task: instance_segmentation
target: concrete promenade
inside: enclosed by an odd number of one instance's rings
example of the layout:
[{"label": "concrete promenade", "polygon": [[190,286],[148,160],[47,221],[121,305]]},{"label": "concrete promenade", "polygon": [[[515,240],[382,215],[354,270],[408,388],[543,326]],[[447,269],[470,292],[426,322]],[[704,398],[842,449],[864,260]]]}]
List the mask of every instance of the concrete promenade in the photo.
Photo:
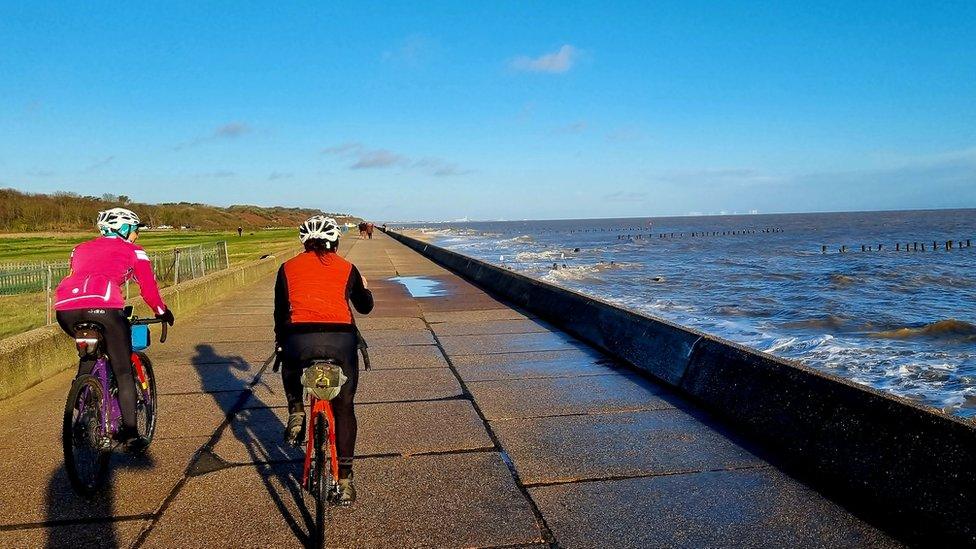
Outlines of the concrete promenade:
[{"label": "concrete promenade", "polygon": [[[355,470],[360,501],[334,513],[327,544],[337,547],[435,546],[439,547],[856,546],[897,546],[898,542],[777,469],[755,448],[729,433],[680,396],[624,368],[567,335],[500,302],[378,231],[372,241],[345,236],[342,252],[364,272],[376,299],[375,313],[358,320],[369,343],[373,370],[361,373],[358,397],[359,437]],[[61,374],[0,405],[0,546],[299,547],[308,539],[310,505],[298,485],[301,451],[281,445],[281,433],[286,413],[280,378],[270,370],[273,278],[268,278],[189,318],[179,319],[168,343],[148,349],[157,374],[161,408],[156,440],[146,458],[115,456],[110,491],[91,503],[74,496],[63,473],[60,439],[61,414],[72,371]],[[442,295],[414,298],[395,276],[420,276],[439,281]]]}]

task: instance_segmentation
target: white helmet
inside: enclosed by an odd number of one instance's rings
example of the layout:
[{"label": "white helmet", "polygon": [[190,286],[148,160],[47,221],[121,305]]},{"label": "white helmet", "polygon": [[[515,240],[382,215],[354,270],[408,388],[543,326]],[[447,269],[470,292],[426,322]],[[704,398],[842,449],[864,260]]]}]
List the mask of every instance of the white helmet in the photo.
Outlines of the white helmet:
[{"label": "white helmet", "polygon": [[341,235],[341,231],[337,223],[334,219],[320,215],[316,215],[306,220],[299,228],[299,236],[302,243],[312,239],[319,239],[324,240],[328,243],[330,248],[332,243],[336,243]]},{"label": "white helmet", "polygon": [[130,210],[123,208],[114,208],[99,212],[96,224],[100,231],[105,235],[119,234],[126,238],[133,229],[143,226],[138,216]]}]

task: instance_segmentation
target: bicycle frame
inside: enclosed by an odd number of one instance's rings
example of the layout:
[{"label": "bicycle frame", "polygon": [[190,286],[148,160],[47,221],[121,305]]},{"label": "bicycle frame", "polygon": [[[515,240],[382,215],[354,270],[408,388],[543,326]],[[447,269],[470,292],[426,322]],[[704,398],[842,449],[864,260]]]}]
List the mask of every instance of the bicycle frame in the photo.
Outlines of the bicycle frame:
[{"label": "bicycle frame", "polygon": [[310,395],[309,400],[310,415],[308,415],[307,438],[303,470],[303,484],[308,489],[312,457],[315,447],[314,435],[315,431],[315,423],[320,413],[324,412],[328,421],[328,441],[331,460],[331,472],[334,479],[338,479],[339,472],[335,437],[335,421],[330,401],[318,399]]},{"label": "bicycle frame", "polygon": [[[111,389],[113,376],[107,358],[103,357],[98,358],[91,371],[91,375],[98,379],[104,395],[103,404],[103,415],[106,419],[106,424],[100,426],[100,435],[107,436],[117,432],[121,423],[121,410],[117,396],[112,394]],[[148,382],[142,362],[137,353],[132,353],[131,360],[135,376],[141,390],[145,392],[148,388]],[[148,398],[144,393],[143,397]]]}]

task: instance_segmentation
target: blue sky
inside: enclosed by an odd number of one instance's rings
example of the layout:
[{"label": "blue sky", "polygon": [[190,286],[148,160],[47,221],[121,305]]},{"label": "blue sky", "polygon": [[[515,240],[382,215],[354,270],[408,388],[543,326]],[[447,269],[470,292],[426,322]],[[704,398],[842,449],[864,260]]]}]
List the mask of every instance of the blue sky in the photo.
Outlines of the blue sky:
[{"label": "blue sky", "polygon": [[411,2],[299,3],[189,2],[162,7],[95,3],[0,2],[0,186],[36,191],[127,194],[140,201],[280,204],[350,211],[381,220],[568,218],[760,211],[773,212],[976,206],[976,2],[613,2]]}]

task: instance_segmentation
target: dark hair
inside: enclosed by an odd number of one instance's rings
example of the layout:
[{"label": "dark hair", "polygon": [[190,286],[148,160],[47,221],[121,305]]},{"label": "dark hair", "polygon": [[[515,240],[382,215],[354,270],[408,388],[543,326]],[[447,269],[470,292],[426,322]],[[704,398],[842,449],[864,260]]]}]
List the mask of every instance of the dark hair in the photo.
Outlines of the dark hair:
[{"label": "dark hair", "polygon": [[338,242],[332,242],[322,239],[309,239],[304,244],[304,250],[314,252],[317,256],[322,256],[328,253],[333,253],[337,251],[338,246]]}]

